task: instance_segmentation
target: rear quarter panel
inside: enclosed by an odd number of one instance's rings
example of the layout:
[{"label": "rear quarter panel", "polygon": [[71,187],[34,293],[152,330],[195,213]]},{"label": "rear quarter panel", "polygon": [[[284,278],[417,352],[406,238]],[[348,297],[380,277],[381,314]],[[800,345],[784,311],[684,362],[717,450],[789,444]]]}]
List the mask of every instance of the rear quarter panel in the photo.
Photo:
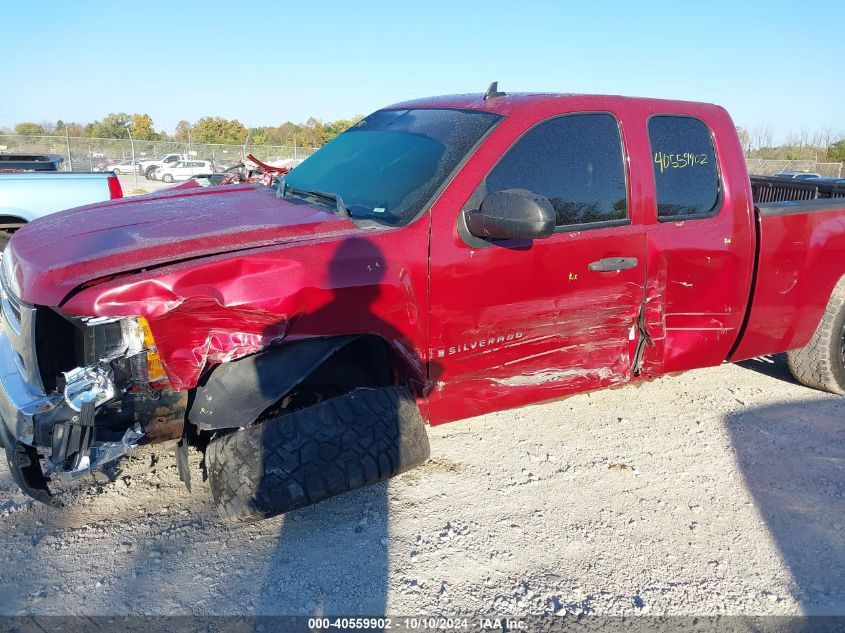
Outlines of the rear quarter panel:
[{"label": "rear quarter panel", "polygon": [[840,208],[826,211],[801,211],[801,204],[795,205],[794,212],[766,214],[757,213],[757,227],[759,235],[759,256],[756,282],[749,315],[743,336],[730,360],[735,361],[802,347],[807,344],[820,321],[835,285],[845,273],[845,199]]}]

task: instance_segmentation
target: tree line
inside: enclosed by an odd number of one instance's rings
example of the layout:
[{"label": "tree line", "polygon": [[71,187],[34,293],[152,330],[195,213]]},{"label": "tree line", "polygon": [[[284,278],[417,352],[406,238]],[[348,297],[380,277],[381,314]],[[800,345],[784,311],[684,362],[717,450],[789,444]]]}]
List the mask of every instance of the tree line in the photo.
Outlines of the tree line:
[{"label": "tree line", "polygon": [[845,162],[845,137],[843,133],[828,129],[811,132],[806,129],[790,133],[781,144],[775,145],[773,141],[774,131],[769,124],[749,129],[736,127],[745,156],[749,158],[775,160],[810,160],[818,162]]},{"label": "tree line", "polygon": [[[324,123],[312,117],[302,124],[287,122],[277,126],[262,126],[249,128],[236,119],[206,116],[193,123],[183,120],[178,123],[174,135],[155,130],[152,118],[147,114],[110,113],[100,120],[84,124],[59,120],[55,122],[21,122],[14,126],[14,133],[27,136],[56,135],[78,137],[126,139],[130,137],[143,141],[173,141],[206,144],[294,145],[316,147],[321,146],[360,120],[362,115]],[[827,129],[810,133],[805,129],[787,136],[784,143],[777,145],[773,143],[774,132],[771,126],[765,125],[749,129],[736,127],[746,157],[779,160],[814,160],[820,162],[845,162],[845,138],[842,133]]]},{"label": "tree line", "polygon": [[247,127],[238,120],[211,116],[203,117],[193,123],[183,120],[178,123],[174,134],[155,130],[152,118],[147,114],[110,113],[100,120],[84,124],[59,120],[55,122],[22,122],[15,125],[13,129],[15,134],[31,136],[57,135],[74,137],[126,139],[131,138],[142,141],[173,141],[203,144],[228,144],[321,146],[363,118],[360,114],[350,119],[323,122],[313,117],[301,124],[287,122],[274,126]]}]

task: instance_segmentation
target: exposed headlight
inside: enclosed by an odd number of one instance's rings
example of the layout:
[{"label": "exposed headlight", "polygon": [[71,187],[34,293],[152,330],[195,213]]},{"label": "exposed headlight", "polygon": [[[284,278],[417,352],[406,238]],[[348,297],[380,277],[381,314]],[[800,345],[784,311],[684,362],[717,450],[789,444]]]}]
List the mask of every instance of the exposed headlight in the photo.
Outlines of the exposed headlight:
[{"label": "exposed headlight", "polygon": [[87,362],[112,363],[123,361],[131,376],[132,382],[139,385],[154,385],[167,382],[167,376],[160,358],[153,335],[145,317],[81,317],[80,319],[90,331],[89,338],[93,357]]},{"label": "exposed headlight", "polygon": [[124,341],[127,345],[125,356],[129,358],[134,381],[140,383],[159,383],[167,381],[167,376],[156,347],[155,341],[147,320],[143,317],[123,318],[120,323]]}]

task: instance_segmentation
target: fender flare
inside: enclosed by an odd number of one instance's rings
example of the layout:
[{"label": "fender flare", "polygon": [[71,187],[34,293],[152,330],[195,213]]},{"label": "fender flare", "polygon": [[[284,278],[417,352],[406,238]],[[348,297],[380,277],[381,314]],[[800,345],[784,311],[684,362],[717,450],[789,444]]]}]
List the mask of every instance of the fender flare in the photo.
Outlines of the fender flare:
[{"label": "fender flare", "polygon": [[198,386],[188,411],[188,421],[202,431],[208,431],[249,426],[268,408],[279,400],[335,353],[361,336],[357,335],[307,339],[269,348],[260,353],[222,364],[213,369],[204,384]]}]

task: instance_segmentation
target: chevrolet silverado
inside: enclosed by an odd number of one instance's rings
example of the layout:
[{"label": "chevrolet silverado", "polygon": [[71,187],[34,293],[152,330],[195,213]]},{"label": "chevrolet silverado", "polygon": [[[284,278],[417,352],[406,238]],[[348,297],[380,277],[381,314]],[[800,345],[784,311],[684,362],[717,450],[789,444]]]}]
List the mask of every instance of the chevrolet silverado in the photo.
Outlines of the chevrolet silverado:
[{"label": "chevrolet silverado", "polygon": [[788,201],[790,187],[756,205],[736,129],[726,111],[714,105],[679,101],[572,94],[503,94],[493,86],[487,93],[424,99],[390,106],[365,118],[302,163],[273,188],[245,185],[172,190],[72,209],[29,223],[14,235],[3,259],[0,351],[0,432],[13,478],[28,495],[55,504],[57,485],[109,467],[139,444],[169,441],[186,484],[188,446],[202,451],[214,500],[224,518],[241,522],[271,516],[394,476],[425,461],[430,453],[425,426],[688,370],[785,351],[795,379],[813,388],[845,394],[845,198]]}]

